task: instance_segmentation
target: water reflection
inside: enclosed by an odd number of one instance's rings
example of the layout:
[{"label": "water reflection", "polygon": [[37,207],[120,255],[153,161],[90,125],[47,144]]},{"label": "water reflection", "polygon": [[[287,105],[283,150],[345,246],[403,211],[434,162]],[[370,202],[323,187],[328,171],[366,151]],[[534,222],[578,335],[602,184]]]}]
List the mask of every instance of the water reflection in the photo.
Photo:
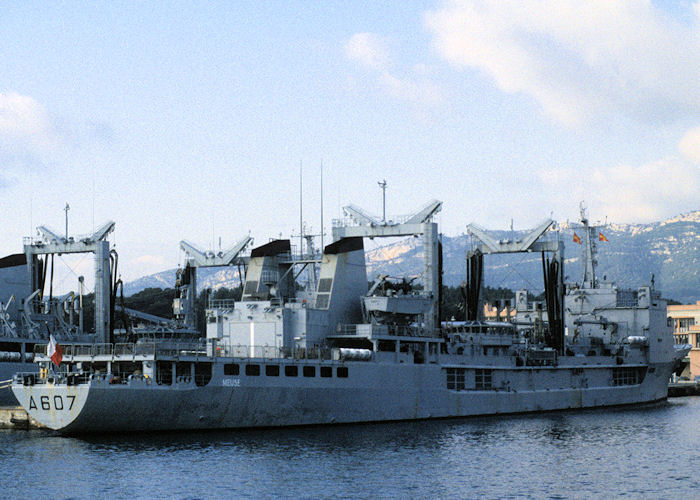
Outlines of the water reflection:
[{"label": "water reflection", "polygon": [[[695,470],[699,464],[700,430],[691,424],[700,408],[700,398],[685,398],[647,407],[452,420],[250,431],[178,432],[152,434],[64,437],[41,431],[0,433],[0,462],[13,473],[0,478],[4,496],[149,496],[278,496],[357,496],[364,497],[389,496],[391,492],[405,496],[569,497],[622,495],[663,497],[668,488],[689,492],[698,485]],[[32,490],[26,482],[16,480],[20,477],[31,477]]]}]

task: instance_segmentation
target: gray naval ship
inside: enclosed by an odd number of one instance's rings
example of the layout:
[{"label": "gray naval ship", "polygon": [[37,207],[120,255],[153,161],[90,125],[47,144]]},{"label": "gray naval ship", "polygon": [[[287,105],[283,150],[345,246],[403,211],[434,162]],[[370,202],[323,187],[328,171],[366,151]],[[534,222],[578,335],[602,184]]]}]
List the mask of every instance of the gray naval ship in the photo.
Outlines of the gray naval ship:
[{"label": "gray naval ship", "polygon": [[[206,337],[191,343],[177,341],[79,344],[63,344],[63,360],[57,368],[51,364],[44,345],[37,345],[34,356],[42,372],[16,374],[11,388],[27,412],[43,425],[67,434],[97,432],[266,427],[388,421],[519,413],[645,403],[666,399],[669,377],[688,347],[675,348],[664,302],[652,285],[626,291],[596,277],[596,232],[582,215],[585,272],[581,283],[563,285],[564,244],[549,220],[519,241],[498,241],[476,225],[469,228],[477,243],[467,256],[466,321],[440,323],[441,246],[437,225],[432,219],[442,206],[435,200],[413,215],[390,221],[374,217],[354,206],[344,207],[346,219],[334,222],[332,242],[317,253],[311,244],[294,252],[290,240],[273,240],[244,254],[251,238],[246,238],[227,252],[203,252],[187,242],[180,243],[188,258],[179,278],[175,312],[193,327],[197,267],[239,265],[245,268],[245,283],[241,301],[210,300],[206,312]],[[530,302],[526,291],[518,292],[513,321],[481,321],[484,255],[516,252],[542,252],[546,308]],[[368,287],[363,238],[410,236],[422,237],[424,264],[421,288],[381,275]]]}]

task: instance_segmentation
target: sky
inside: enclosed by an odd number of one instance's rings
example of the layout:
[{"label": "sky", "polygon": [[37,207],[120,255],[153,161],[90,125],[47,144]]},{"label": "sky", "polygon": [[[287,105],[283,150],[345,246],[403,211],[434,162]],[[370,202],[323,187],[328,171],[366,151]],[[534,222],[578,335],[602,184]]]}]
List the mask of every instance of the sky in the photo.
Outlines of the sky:
[{"label": "sky", "polygon": [[[70,234],[86,234],[109,219],[117,223],[111,240],[120,255],[120,275],[127,281],[183,263],[178,241],[186,239],[203,248],[228,247],[249,233],[258,244],[299,232],[300,170],[303,218],[311,232],[321,231],[321,198],[327,242],[332,222],[349,202],[381,215],[383,194],[377,182],[386,179],[386,215],[410,214],[434,198],[444,202],[437,219],[446,235],[462,234],[470,221],[492,229],[533,227],[544,219],[575,220],[583,200],[592,219],[623,223],[649,222],[700,209],[700,5],[696,2],[605,1],[406,1],[66,2],[0,2],[0,256],[22,251],[22,239],[44,224],[63,234],[67,202]],[[75,259],[61,279],[71,286],[78,274],[91,274],[91,259]]]}]

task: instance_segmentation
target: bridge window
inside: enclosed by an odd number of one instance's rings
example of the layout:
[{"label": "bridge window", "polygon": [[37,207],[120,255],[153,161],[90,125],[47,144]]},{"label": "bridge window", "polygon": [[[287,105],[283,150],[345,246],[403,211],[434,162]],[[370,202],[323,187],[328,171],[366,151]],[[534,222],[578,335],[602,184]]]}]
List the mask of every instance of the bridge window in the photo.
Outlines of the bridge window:
[{"label": "bridge window", "polygon": [[306,377],[315,377],[315,366],[304,366],[303,369],[303,376]]},{"label": "bridge window", "polygon": [[235,375],[239,375],[239,365],[234,363],[230,363],[232,364],[225,364],[224,367],[224,375],[229,375],[227,376]]},{"label": "bridge window", "polygon": [[452,390],[465,390],[465,369],[457,368],[446,368],[446,379],[447,389]]},{"label": "bridge window", "polygon": [[640,384],[643,380],[646,372],[646,368],[630,367],[621,367],[619,368],[613,368],[613,385],[616,386]]},{"label": "bridge window", "polygon": [[329,305],[330,294],[318,293],[317,292],[316,301],[316,308],[319,309],[328,309]]},{"label": "bridge window", "polygon": [[203,363],[195,363],[195,384],[198,386],[205,386],[211,381],[212,375],[212,363],[205,362]]},{"label": "bridge window", "polygon": [[322,293],[328,293],[331,291],[332,283],[332,278],[323,278],[319,280],[317,291],[317,292]]},{"label": "bridge window", "polygon": [[245,288],[244,295],[250,295],[256,292],[258,287],[258,282],[256,281],[247,281],[245,285]]},{"label": "bridge window", "polygon": [[266,365],[265,369],[266,375],[267,376],[279,376],[280,371],[279,366],[280,365]]},{"label": "bridge window", "polygon": [[347,378],[348,376],[348,368],[343,366],[344,367],[338,367],[336,373],[337,377],[340,378]]},{"label": "bridge window", "polygon": [[156,380],[159,385],[172,385],[172,363],[168,361],[157,361],[157,369]]},{"label": "bridge window", "polygon": [[475,386],[477,390],[492,389],[492,370],[488,369],[475,369]]},{"label": "bridge window", "polygon": [[326,378],[332,377],[332,367],[328,366],[323,366],[321,367],[320,368],[320,376]]},{"label": "bridge window", "polygon": [[285,368],[285,376],[290,377],[297,377],[298,375],[298,366],[294,365],[286,365]]},{"label": "bridge window", "polygon": [[245,374],[249,376],[259,376],[260,374],[260,365],[254,364],[247,364],[245,370]]}]

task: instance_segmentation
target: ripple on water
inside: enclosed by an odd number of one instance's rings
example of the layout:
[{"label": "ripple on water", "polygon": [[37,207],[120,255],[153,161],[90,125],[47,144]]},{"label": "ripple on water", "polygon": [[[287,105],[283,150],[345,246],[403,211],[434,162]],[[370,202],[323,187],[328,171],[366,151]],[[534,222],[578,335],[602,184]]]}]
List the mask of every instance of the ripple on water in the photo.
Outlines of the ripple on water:
[{"label": "ripple on water", "polygon": [[5,497],[74,497],[199,498],[260,496],[265,497],[465,497],[534,498],[656,497],[696,496],[700,481],[696,472],[700,463],[700,426],[693,425],[700,408],[700,398],[690,397],[645,407],[471,419],[254,431],[194,432],[65,438],[45,431],[0,431],[0,461],[6,470],[0,477],[0,486]]}]

